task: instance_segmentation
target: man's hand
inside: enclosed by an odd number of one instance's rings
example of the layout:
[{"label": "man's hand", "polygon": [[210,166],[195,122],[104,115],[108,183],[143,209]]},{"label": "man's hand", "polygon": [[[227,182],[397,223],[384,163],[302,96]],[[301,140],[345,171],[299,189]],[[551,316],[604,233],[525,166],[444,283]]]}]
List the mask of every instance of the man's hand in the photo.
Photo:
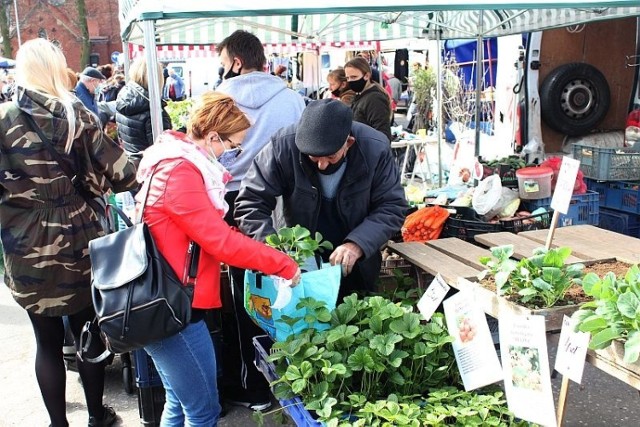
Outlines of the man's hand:
[{"label": "man's hand", "polygon": [[352,242],[348,242],[339,246],[338,246],[330,256],[329,260],[331,265],[341,265],[343,276],[346,276],[350,274],[356,261],[364,255],[362,249],[356,244]]}]

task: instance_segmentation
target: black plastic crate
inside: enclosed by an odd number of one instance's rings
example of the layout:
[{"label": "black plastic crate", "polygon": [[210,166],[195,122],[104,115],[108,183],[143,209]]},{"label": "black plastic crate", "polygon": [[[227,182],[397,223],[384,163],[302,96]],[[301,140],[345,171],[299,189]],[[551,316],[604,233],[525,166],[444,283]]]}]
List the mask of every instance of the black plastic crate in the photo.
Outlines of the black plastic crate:
[{"label": "black plastic crate", "polygon": [[446,207],[450,214],[449,218],[446,220],[441,237],[455,237],[467,241],[473,241],[474,237],[479,234],[502,231],[502,225],[499,223],[491,223],[483,221],[471,207]]},{"label": "black plastic crate", "polygon": [[159,426],[165,401],[165,391],[161,384],[160,386],[144,387],[138,389],[138,402],[141,426]]},{"label": "black plastic crate", "polygon": [[546,229],[550,227],[551,219],[551,212],[545,212],[534,215],[531,216],[499,221],[503,231],[506,231],[514,233],[542,229]]}]

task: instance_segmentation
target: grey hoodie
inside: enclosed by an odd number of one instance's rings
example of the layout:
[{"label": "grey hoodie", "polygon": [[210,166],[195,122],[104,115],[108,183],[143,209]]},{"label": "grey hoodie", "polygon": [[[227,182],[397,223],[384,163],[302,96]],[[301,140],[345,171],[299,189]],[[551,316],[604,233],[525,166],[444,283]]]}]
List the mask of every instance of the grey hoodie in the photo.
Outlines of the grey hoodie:
[{"label": "grey hoodie", "polygon": [[255,71],[223,81],[216,90],[230,95],[249,118],[252,124],[242,145],[243,152],[229,168],[229,171],[233,177],[232,181],[227,184],[228,191],[235,191],[239,190],[240,183],[254,158],[269,141],[271,136],[281,128],[297,123],[305,106],[303,99],[300,95],[289,89],[281,79],[264,72]]}]

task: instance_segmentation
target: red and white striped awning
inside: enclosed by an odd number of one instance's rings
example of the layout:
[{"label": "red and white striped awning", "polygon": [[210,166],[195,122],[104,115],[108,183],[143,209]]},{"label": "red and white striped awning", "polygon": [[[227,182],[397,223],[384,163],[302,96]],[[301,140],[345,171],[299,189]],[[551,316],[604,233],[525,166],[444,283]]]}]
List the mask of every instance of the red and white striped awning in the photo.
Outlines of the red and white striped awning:
[{"label": "red and white striped awning", "polygon": [[[380,50],[380,41],[374,41],[368,42],[362,41],[354,42],[327,42],[277,43],[270,43],[264,44],[266,54],[291,54],[308,51],[320,51],[332,49],[361,50]],[[157,45],[157,52],[158,60],[164,61],[169,60],[178,60],[190,58],[204,58],[215,57],[217,54],[215,45]],[[128,42],[129,58],[134,59],[142,55],[144,51],[144,46]]]}]

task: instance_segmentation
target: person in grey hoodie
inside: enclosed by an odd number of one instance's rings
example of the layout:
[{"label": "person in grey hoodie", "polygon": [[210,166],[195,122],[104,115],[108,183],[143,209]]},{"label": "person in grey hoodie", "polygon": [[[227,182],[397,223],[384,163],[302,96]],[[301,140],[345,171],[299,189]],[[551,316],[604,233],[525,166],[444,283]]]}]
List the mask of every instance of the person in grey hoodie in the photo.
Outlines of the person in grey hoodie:
[{"label": "person in grey hoodie", "polygon": [[[254,34],[239,29],[223,40],[217,47],[224,73],[224,81],[215,89],[231,96],[242,111],[248,116],[252,123],[242,145],[242,154],[237,150],[228,150],[218,159],[234,178],[227,184],[226,200],[230,208],[225,219],[230,226],[237,226],[234,216],[234,209],[241,182],[255,157],[269,141],[272,135],[281,128],[297,123],[300,118],[305,105],[302,97],[288,88],[283,80],[264,71],[266,60],[263,44]],[[253,363],[254,357],[253,337],[265,334],[249,317],[244,308],[244,270],[234,269],[230,270],[232,289],[221,287],[225,316],[222,327],[226,346],[223,355],[223,379],[222,396],[228,402],[248,407],[254,410],[266,410],[271,404],[269,385]]]}]

